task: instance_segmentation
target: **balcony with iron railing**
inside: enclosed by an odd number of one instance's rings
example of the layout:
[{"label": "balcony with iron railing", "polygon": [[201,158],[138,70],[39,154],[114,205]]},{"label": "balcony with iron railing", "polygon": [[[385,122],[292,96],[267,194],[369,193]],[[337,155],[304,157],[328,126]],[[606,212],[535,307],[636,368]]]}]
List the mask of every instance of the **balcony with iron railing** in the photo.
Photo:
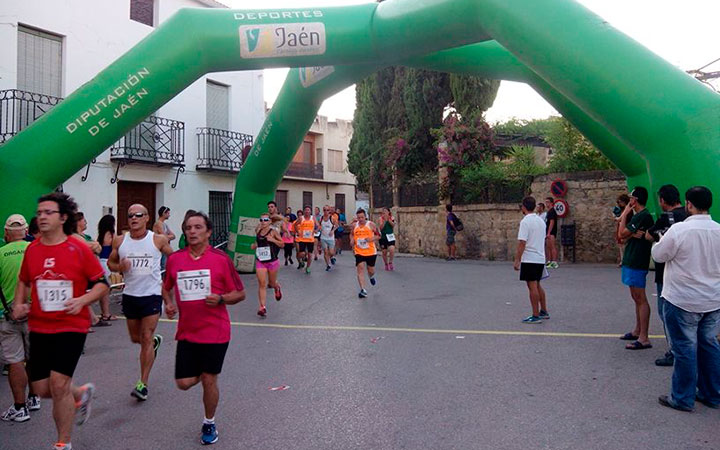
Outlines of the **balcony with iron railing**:
[{"label": "balcony with iron railing", "polygon": [[[149,163],[159,165],[184,166],[184,122],[153,116],[149,116],[142,122],[110,147],[111,160],[124,163],[133,162]],[[62,98],[18,90],[0,90],[0,144],[4,143],[30,125],[53,107],[62,101]]]},{"label": "balcony with iron railing", "polygon": [[30,125],[53,107],[62,101],[62,98],[13,89],[9,90],[0,90],[0,144],[4,143]]},{"label": "balcony with iron railing", "polygon": [[316,164],[301,162],[292,162],[286,172],[284,176],[293,177],[317,179],[322,180],[324,177],[324,173],[323,164]]},{"label": "balcony with iron railing", "polygon": [[242,166],[246,155],[253,143],[253,136],[247,134],[226,130],[207,127],[202,127],[197,129],[198,146],[197,170],[212,171],[238,172]]},{"label": "balcony with iron railing", "polygon": [[126,163],[132,162],[159,165],[166,165],[178,167],[184,166],[185,151],[184,144],[184,122],[155,116],[150,116],[130,131],[111,146],[111,160]]}]

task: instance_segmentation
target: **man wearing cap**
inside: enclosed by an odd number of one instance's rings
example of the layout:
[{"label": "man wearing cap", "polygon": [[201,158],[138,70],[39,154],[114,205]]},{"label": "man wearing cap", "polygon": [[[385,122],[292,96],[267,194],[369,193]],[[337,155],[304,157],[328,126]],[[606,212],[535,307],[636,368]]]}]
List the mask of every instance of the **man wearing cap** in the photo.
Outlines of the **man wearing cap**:
[{"label": "man wearing cap", "polygon": [[[618,233],[618,237],[626,242],[622,264],[622,283],[629,287],[631,296],[635,304],[636,322],[633,331],[625,334],[620,339],[633,341],[625,347],[630,350],[639,350],[652,348],[648,335],[650,309],[645,290],[650,258],[651,244],[645,237],[645,232],[653,226],[654,220],[646,208],[648,197],[648,190],[643,187],[637,187],[630,193],[630,201],[621,215]],[[627,219],[631,211],[635,211],[633,217],[629,220]]]},{"label": "man wearing cap", "polygon": [[7,244],[0,249],[0,295],[1,304],[0,309],[0,358],[9,365],[9,382],[14,404],[7,409],[0,417],[4,421],[24,422],[30,419],[29,410],[35,411],[40,409],[40,400],[31,390],[26,402],[25,395],[25,390],[28,385],[28,379],[24,363],[29,355],[29,336],[27,320],[15,321],[12,316],[10,305],[14,297],[20,269],[26,248],[30,243],[24,240],[28,227],[25,218],[19,214],[13,214],[5,221],[4,238]]}]

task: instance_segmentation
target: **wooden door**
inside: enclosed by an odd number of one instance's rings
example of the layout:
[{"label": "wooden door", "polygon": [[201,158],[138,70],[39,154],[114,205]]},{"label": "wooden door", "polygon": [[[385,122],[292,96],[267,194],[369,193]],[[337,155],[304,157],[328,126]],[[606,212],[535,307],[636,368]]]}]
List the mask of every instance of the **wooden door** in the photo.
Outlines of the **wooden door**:
[{"label": "wooden door", "polygon": [[118,181],[117,229],[119,233],[129,229],[127,216],[128,208],[132,205],[137,203],[141,204],[147,208],[149,214],[148,229],[152,229],[154,223],[156,218],[156,184],[152,183],[133,182],[125,181]]}]

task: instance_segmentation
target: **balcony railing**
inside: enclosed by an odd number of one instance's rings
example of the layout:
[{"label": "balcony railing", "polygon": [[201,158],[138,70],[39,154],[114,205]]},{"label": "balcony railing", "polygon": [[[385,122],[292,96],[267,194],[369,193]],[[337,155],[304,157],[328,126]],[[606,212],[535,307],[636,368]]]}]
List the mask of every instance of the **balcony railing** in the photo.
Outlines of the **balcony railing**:
[{"label": "balcony railing", "polygon": [[153,116],[149,116],[137,126],[131,130],[111,147],[111,159],[116,161],[147,163],[161,165],[184,166],[184,122]]},{"label": "balcony railing", "polygon": [[0,90],[0,144],[4,143],[30,125],[41,116],[60,102],[62,98],[18,90]]},{"label": "balcony railing", "polygon": [[319,179],[323,179],[323,164],[315,164],[300,162],[292,162],[289,167],[284,176],[289,176],[307,178]]},{"label": "balcony railing", "polygon": [[240,170],[244,161],[244,156],[243,151],[250,148],[253,143],[253,136],[247,134],[231,131],[206,127],[198,128],[197,134],[198,140],[198,153],[197,170],[215,170],[232,172],[236,172]]}]

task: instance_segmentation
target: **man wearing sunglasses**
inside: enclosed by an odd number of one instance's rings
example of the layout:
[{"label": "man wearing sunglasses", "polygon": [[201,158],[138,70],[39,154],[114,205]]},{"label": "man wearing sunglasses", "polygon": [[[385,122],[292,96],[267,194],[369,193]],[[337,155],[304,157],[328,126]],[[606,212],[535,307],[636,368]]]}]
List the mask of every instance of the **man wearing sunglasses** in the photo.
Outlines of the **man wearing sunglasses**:
[{"label": "man wearing sunglasses", "polygon": [[162,256],[172,253],[168,237],[148,230],[149,214],[144,205],[134,204],[128,210],[129,233],[114,237],[111,253],[108,260],[108,267],[111,271],[123,273],[125,284],[122,299],[122,309],[125,316],[130,338],[133,343],[140,344],[140,378],[130,394],[140,401],[147,401],[149,375],[162,339],[161,335],[154,333],[161,313],[162,298],[161,293],[161,264]]}]

